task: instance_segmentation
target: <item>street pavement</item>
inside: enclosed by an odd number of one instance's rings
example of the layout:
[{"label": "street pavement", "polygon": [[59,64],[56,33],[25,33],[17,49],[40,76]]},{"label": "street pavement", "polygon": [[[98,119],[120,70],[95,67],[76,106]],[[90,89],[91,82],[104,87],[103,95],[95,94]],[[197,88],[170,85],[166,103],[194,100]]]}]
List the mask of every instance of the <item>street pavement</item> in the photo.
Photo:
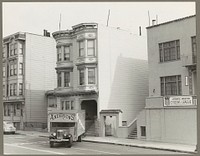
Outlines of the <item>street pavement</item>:
[{"label": "street pavement", "polygon": [[187,154],[185,153],[175,152],[169,151],[150,149],[134,147],[117,145],[111,144],[100,143],[86,142],[74,142],[71,148],[67,148],[60,144],[56,144],[54,148],[50,148],[49,146],[49,142],[47,137],[42,137],[38,135],[40,133],[37,133],[37,135],[33,132],[34,133],[22,134],[8,135],[4,135],[4,154],[8,155],[24,155],[24,154],[28,155],[37,154],[44,155],[48,154],[49,155],[115,155],[136,154],[154,154],[152,155],[159,154]]},{"label": "street pavement", "polygon": [[[171,143],[167,143],[161,142],[149,141],[133,139],[129,139],[112,137],[99,137],[87,136],[82,139],[82,140],[88,142],[104,143],[109,144],[123,145],[128,146],[145,148],[154,149],[164,150],[181,152],[192,153],[192,154],[197,152],[195,152],[196,146],[194,145],[181,144]],[[21,134],[32,135],[43,137],[47,137],[51,134],[47,132],[29,131],[17,131]]]}]

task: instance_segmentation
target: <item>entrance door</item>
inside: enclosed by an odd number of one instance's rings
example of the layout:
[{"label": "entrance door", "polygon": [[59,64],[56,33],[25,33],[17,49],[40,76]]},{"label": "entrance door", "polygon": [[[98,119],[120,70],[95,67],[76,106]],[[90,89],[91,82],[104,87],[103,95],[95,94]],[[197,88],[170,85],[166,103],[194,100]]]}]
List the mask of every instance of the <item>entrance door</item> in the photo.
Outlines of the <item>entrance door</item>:
[{"label": "entrance door", "polygon": [[81,109],[84,110],[85,110],[86,121],[87,120],[94,120],[97,116],[97,102],[94,100],[86,100],[82,101],[81,105]]},{"label": "entrance door", "polygon": [[105,136],[116,136],[117,135],[116,132],[116,127],[117,129],[116,124],[116,116],[106,116],[105,123]]}]

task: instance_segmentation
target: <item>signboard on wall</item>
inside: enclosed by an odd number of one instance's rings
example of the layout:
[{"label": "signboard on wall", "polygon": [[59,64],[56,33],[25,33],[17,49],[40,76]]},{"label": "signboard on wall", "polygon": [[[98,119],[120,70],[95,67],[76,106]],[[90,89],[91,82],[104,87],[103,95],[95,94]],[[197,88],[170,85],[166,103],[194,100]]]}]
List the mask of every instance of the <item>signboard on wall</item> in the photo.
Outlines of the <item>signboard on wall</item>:
[{"label": "signboard on wall", "polygon": [[76,118],[75,119],[75,114],[73,113],[51,113],[47,116],[49,116],[49,121],[52,122],[75,122]]},{"label": "signboard on wall", "polygon": [[193,103],[193,99],[192,96],[174,96],[172,97],[165,97],[164,107],[165,106],[183,106],[196,105]]}]

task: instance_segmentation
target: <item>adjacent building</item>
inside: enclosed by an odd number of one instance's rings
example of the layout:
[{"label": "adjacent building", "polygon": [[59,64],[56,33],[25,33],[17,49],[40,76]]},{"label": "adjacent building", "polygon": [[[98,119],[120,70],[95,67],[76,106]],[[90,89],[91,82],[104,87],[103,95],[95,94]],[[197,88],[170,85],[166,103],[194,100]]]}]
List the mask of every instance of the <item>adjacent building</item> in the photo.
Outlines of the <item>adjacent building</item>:
[{"label": "adjacent building", "polygon": [[[75,110],[85,110],[86,114],[86,132],[91,131],[95,135],[105,136],[106,134],[121,137],[127,137],[138,113],[145,107],[145,99],[148,95],[148,65],[147,60],[144,60],[146,53],[146,40],[145,36],[135,35],[119,28],[114,28],[95,23],[82,23],[77,25],[73,26],[71,30],[61,30],[53,33],[53,36],[56,41],[57,53],[56,69],[57,77],[57,87],[53,90],[51,90],[46,93],[48,101],[48,113],[63,113]],[[55,124],[48,117],[48,130],[50,131]],[[65,122],[63,118],[63,123]]]},{"label": "adjacent building", "polygon": [[197,61],[196,34],[196,16],[191,16],[179,19],[147,27],[148,54],[149,76],[149,96],[146,100],[146,104],[145,108],[138,117],[137,126],[140,130],[138,134],[138,138],[142,139],[167,142],[191,144],[196,145],[197,141],[197,100],[196,96],[197,90],[197,69],[196,65]]},{"label": "adjacent building", "polygon": [[17,129],[24,129],[43,128],[47,127],[47,120],[45,92],[50,89],[56,86],[56,75],[54,71],[55,63],[56,60],[55,49],[56,44],[54,39],[50,37],[23,32],[19,32],[3,38],[3,103],[3,109],[4,115],[3,119],[7,121],[12,121]]}]

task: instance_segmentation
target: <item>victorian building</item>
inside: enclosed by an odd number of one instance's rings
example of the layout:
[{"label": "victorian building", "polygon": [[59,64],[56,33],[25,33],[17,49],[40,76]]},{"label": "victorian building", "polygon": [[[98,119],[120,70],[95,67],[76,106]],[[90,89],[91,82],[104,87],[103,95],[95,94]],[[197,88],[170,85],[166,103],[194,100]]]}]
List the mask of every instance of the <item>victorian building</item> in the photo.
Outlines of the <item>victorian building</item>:
[{"label": "victorian building", "polygon": [[4,116],[3,120],[12,121],[17,129],[41,128],[45,128],[47,124],[47,120],[45,92],[56,85],[55,78],[56,75],[54,71],[56,57],[55,54],[55,42],[53,38],[45,36],[22,32],[19,32],[3,38],[3,102]]},{"label": "victorian building", "polygon": [[[61,112],[77,110],[85,110],[86,114],[86,131],[88,132],[92,128],[93,135],[100,135],[105,136],[107,132],[106,132],[105,122],[110,122],[110,135],[116,136],[127,137],[129,133],[127,129],[132,125],[139,111],[143,109],[145,105],[145,99],[148,94],[148,72],[147,61],[142,59],[145,57],[145,47],[146,41],[144,36],[134,35],[129,32],[116,28],[109,27],[94,23],[83,23],[73,26],[71,30],[61,30],[53,33],[53,36],[56,41],[57,53],[56,71],[57,75],[57,88],[46,93],[48,101],[48,112]],[[50,132],[52,126],[49,120],[48,129]]]}]

